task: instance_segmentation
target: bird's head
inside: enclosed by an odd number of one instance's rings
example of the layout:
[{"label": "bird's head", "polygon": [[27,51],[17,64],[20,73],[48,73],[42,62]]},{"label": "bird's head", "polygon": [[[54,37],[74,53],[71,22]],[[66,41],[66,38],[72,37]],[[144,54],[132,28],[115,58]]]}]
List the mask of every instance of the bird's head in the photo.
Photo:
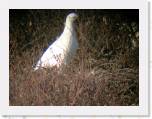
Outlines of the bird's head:
[{"label": "bird's head", "polygon": [[78,17],[79,16],[75,13],[71,13],[67,16],[66,20],[66,24],[70,24],[68,23],[73,24],[74,20],[75,22]]}]

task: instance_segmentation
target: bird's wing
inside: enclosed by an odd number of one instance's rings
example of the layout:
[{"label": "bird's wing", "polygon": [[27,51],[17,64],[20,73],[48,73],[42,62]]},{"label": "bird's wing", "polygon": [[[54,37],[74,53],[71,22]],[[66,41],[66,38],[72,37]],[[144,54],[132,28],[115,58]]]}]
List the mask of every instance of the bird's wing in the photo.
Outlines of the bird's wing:
[{"label": "bird's wing", "polygon": [[36,66],[40,67],[44,67],[53,66],[58,65],[56,66],[60,65],[63,58],[64,50],[62,48],[58,47],[53,43],[44,53],[41,58],[38,62]]}]

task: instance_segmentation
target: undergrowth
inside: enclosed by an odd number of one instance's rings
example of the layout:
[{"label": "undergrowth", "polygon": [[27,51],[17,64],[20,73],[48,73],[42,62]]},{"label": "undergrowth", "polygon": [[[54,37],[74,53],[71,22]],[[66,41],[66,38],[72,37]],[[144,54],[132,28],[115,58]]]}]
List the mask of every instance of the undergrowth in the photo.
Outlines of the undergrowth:
[{"label": "undergrowth", "polygon": [[[100,106],[135,106],[139,105],[139,32],[139,18],[137,10],[128,11],[126,10],[10,10],[9,14],[10,16],[9,28],[10,32],[9,37],[9,57],[10,61],[9,66],[9,104],[15,106],[36,106],[41,105],[58,106],[65,105],[69,106],[80,105],[85,106],[89,105]],[[34,71],[32,67],[37,61],[46,49],[63,30],[66,16],[71,11],[75,12],[79,15],[79,19],[77,25],[79,48],[76,55],[68,66],[63,66],[59,71],[56,67]]]}]

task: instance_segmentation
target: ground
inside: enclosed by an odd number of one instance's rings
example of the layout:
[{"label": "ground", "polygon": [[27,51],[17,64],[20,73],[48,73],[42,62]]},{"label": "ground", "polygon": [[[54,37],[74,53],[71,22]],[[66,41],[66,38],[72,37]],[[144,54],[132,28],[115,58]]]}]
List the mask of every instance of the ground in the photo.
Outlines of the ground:
[{"label": "ground", "polygon": [[[139,10],[9,10],[9,17],[9,59],[9,104],[22,106],[27,105],[80,105],[87,106],[85,105],[112,106],[125,106],[123,105],[135,106],[139,105],[139,35]],[[78,41],[80,46],[75,57],[68,66],[63,66],[60,71],[55,68],[39,70],[34,72],[32,67],[47,48],[55,39],[58,36],[62,33],[64,26],[64,22],[67,14],[71,12],[75,12],[79,15],[79,19],[77,25]]]}]

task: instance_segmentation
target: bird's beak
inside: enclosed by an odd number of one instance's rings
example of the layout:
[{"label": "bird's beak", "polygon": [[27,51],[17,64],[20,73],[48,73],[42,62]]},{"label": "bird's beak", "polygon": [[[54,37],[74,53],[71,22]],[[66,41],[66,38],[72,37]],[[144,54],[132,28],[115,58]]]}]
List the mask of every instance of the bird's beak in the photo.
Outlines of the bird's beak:
[{"label": "bird's beak", "polygon": [[78,19],[78,15],[76,15],[75,18],[76,21]]},{"label": "bird's beak", "polygon": [[79,20],[78,18],[80,17],[76,16],[76,18],[75,23],[78,24]]},{"label": "bird's beak", "polygon": [[78,24],[78,17],[79,19],[78,15],[75,15],[74,19],[76,20],[74,20],[75,24]]}]

